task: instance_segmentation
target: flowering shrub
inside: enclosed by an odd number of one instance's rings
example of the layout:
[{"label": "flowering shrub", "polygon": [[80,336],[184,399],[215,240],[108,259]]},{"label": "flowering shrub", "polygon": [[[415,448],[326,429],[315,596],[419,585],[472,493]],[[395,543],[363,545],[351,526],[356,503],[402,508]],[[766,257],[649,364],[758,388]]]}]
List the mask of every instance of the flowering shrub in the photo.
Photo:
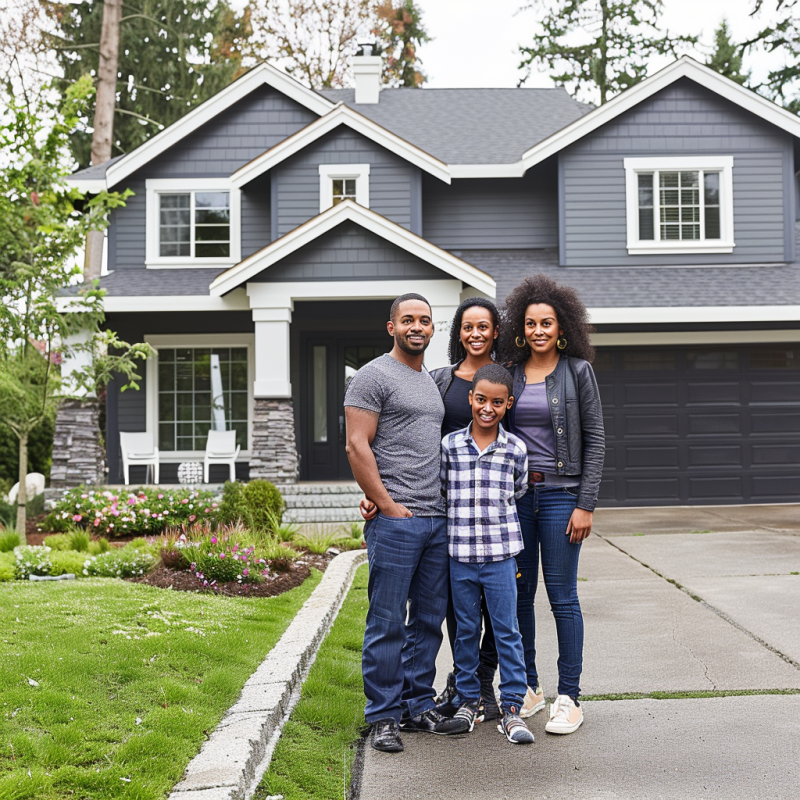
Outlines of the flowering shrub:
[{"label": "flowering shrub", "polygon": [[119,549],[114,549],[96,556],[92,556],[84,562],[83,575],[98,577],[118,577],[122,578],[142,575],[151,569],[155,561],[154,556],[148,551],[130,547]]},{"label": "flowering shrub", "polygon": [[43,545],[35,546],[20,545],[14,549],[14,554],[16,559],[15,572],[16,579],[27,580],[31,574],[36,575],[51,575],[52,563],[50,558],[51,548]]},{"label": "flowering shrub", "polygon": [[158,487],[146,487],[135,491],[114,493],[110,491],[89,490],[82,488],[67,490],[44,521],[43,528],[54,531],[63,531],[80,527],[94,532],[120,535],[131,534],[154,534],[169,526],[192,523],[215,518],[217,506],[213,493],[208,491],[185,489],[163,491]]}]

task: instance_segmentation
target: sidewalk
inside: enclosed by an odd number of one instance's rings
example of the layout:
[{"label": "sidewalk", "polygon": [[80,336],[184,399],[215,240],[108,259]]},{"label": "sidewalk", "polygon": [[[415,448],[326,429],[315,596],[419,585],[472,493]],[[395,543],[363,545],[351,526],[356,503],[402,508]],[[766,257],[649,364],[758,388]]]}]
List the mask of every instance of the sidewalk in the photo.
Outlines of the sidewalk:
[{"label": "sidewalk", "polygon": [[[769,691],[800,688],[800,574],[800,545],[800,506],[601,510],[582,552],[579,589],[586,627],[582,689],[586,720],[572,736],[558,737],[545,734],[546,711],[528,721],[537,741],[530,747],[510,746],[491,723],[478,725],[474,733],[459,738],[404,734],[405,753],[391,756],[366,748],[359,800],[546,798],[648,800],[658,798],[797,799],[800,782],[800,694],[777,696]],[[542,585],[537,595],[537,661],[546,695],[554,697],[557,682],[555,628]],[[759,691],[758,696],[685,697],[680,693],[731,692],[739,690]],[[445,647],[439,657],[437,686],[441,686],[452,661]],[[611,695],[645,695],[662,691],[673,699],[610,699]]]}]

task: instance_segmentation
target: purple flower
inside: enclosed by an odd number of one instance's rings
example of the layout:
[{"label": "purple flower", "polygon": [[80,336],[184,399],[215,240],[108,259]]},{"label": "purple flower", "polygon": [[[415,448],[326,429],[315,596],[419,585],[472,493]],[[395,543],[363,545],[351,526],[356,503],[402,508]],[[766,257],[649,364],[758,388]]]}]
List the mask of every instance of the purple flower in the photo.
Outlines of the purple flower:
[{"label": "purple flower", "polygon": [[211,542],[211,544],[216,544],[217,542],[218,541],[216,536],[212,536],[210,540]]}]

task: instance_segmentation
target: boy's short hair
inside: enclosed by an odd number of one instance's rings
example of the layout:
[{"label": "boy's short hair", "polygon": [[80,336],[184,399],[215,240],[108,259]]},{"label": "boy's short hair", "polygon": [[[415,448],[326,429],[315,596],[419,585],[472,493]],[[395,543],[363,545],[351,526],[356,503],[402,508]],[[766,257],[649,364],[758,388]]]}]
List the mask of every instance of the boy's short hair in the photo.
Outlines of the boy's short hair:
[{"label": "boy's short hair", "polygon": [[404,302],[411,300],[415,300],[423,302],[431,309],[431,305],[427,299],[421,295],[416,293],[406,293],[396,298],[393,302],[390,309],[390,320],[393,322],[398,312],[400,305]]},{"label": "boy's short hair", "polygon": [[496,364],[491,364],[480,368],[476,372],[472,381],[472,390],[474,391],[479,381],[486,380],[493,384],[506,386],[510,398],[513,394],[513,380],[510,372],[503,366]]}]

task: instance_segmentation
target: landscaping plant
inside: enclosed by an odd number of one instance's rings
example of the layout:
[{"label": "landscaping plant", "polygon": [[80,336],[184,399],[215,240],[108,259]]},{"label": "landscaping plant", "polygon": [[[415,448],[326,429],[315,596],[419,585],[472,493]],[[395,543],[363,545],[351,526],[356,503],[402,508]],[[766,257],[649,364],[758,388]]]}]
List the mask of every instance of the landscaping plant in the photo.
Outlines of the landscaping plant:
[{"label": "landscaping plant", "polygon": [[265,480],[253,480],[244,485],[243,494],[248,507],[252,526],[258,530],[271,531],[270,521],[277,518],[279,525],[282,520],[284,509],[284,500],[279,490],[271,483]]},{"label": "landscaping plant", "polygon": [[21,544],[21,537],[16,531],[10,530],[0,530],[0,553],[9,552],[13,552],[14,549]]},{"label": "landscaping plant", "polygon": [[329,548],[334,547],[344,540],[350,538],[348,532],[343,531],[339,528],[334,529],[324,526],[315,526],[311,528],[307,528],[302,534],[295,535],[293,543],[297,546],[315,554],[323,554],[327,552]]}]

